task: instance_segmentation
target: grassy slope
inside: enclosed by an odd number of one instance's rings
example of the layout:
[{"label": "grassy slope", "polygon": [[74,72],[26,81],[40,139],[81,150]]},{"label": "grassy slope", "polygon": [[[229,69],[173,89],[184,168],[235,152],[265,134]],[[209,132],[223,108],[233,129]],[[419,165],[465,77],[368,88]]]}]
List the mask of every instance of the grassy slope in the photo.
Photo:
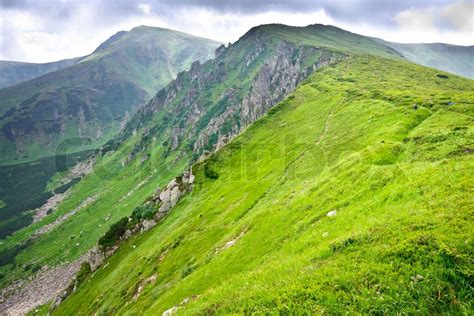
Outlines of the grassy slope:
[{"label": "grassy slope", "polygon": [[[159,186],[164,184],[183,170],[188,164],[190,155],[188,144],[184,143],[178,151],[169,153],[163,143],[169,140],[169,134],[165,131],[156,134],[145,152],[141,152],[132,163],[123,168],[120,162],[142,141],[139,130],[133,137],[128,138],[118,151],[109,153],[106,157],[100,158],[95,172],[76,185],[68,198],[58,207],[57,211],[38,222],[4,239],[0,245],[0,259],[4,258],[10,263],[0,267],[0,272],[5,276],[0,281],[2,287],[17,278],[31,275],[31,271],[25,271],[24,267],[52,265],[77,258],[95,245],[98,239],[108,228],[110,224],[127,215]],[[198,91],[200,99],[205,100],[211,95],[210,107],[206,110],[211,118],[214,110],[219,107],[218,101],[224,91],[230,87],[236,87],[246,91],[250,85],[260,66],[273,52],[275,46],[283,41],[292,41],[299,45],[324,46],[340,46],[344,52],[353,44],[358,52],[365,48],[368,52],[384,54],[385,48],[380,44],[369,39],[364,40],[348,32],[331,27],[312,26],[304,28],[290,27],[279,25],[269,25],[253,29],[238,42],[233,44],[232,49],[223,61],[228,70],[226,80],[220,84],[213,84],[204,91]],[[24,249],[13,259],[12,250],[27,239],[40,227],[48,224],[78,206],[84,200],[92,196],[97,196],[97,201],[86,208],[49,233],[38,238],[30,245]],[[261,32],[268,41],[268,47],[249,68],[244,67],[247,54],[252,51],[255,32]],[[170,109],[168,119],[164,119],[165,115],[164,111],[138,119],[139,123],[149,128],[160,124],[170,127],[173,120],[177,119],[174,109]],[[208,72],[215,71],[221,61],[208,61],[203,67]],[[138,163],[145,153],[151,157],[142,164]],[[182,86],[181,93],[185,96],[188,91],[186,86]],[[108,45],[118,45],[113,39]],[[181,99],[173,105],[179,108]],[[135,129],[129,125],[126,131]],[[243,76],[241,69],[246,69]]]},{"label": "grassy slope", "polygon": [[[178,310],[184,313],[278,312],[282,313],[310,311],[314,313],[455,312],[472,313],[472,236],[473,118],[474,82],[454,76],[445,79],[437,78],[434,70],[402,62],[369,56],[358,56],[319,71],[290,97],[206,162],[220,176],[216,181],[204,177],[202,164],[196,166],[197,185],[193,193],[184,198],[164,221],[155,228],[124,243],[115,255],[56,310],[56,314],[157,314],[179,303],[186,297],[200,296]],[[133,297],[141,283],[154,274],[157,280],[145,286],[137,301]],[[221,247],[243,233],[235,245],[227,249]],[[336,217],[325,216],[330,210],[337,210]],[[423,276],[423,280],[410,280],[415,275]]]}]

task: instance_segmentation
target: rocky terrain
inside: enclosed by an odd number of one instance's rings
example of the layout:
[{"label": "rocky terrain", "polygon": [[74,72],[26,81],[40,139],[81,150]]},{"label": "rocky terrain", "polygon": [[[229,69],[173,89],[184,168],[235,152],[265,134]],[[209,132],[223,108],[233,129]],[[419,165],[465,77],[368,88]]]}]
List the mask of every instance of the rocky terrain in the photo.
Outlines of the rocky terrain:
[{"label": "rocky terrain", "polygon": [[[140,110],[118,137],[104,146],[104,151],[116,148],[128,137],[141,128],[143,140],[158,136],[156,133],[169,135],[164,141],[168,152],[181,151],[183,155],[190,155],[195,158],[222,146],[256,120],[266,113],[270,108],[292,92],[299,83],[320,68],[342,59],[345,54],[335,51],[309,45],[300,45],[283,41],[275,43],[269,40],[270,33],[263,29],[255,31],[251,31],[235,43],[226,47],[221,46],[216,51],[216,58],[204,64],[194,62],[189,71],[178,74],[177,79],[156,95],[149,104]],[[149,145],[143,141],[128,156],[124,163],[131,161],[141,151],[145,151]],[[149,126],[151,117],[165,113],[166,119],[161,120],[157,125]],[[244,48],[244,57],[240,57]],[[240,82],[234,82],[236,76]]]},{"label": "rocky terrain", "polygon": [[0,307],[0,313],[3,315],[24,315],[36,307],[46,303],[62,293],[77,273],[81,264],[85,260],[86,255],[73,262],[53,267],[46,267],[31,279],[19,281],[6,288],[1,290]]}]

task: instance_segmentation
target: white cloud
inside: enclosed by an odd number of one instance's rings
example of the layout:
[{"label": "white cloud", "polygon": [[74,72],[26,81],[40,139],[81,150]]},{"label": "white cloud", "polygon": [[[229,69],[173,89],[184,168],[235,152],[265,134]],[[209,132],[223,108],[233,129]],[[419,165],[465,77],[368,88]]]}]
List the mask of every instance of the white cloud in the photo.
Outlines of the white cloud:
[{"label": "white cloud", "polygon": [[441,9],[439,15],[443,18],[449,21],[461,31],[472,34],[474,33],[474,2],[470,1],[457,1],[457,2],[446,6]]},{"label": "white cloud", "polygon": [[422,10],[420,9],[413,9],[405,10],[396,15],[395,19],[399,26],[398,32],[389,31],[386,33],[396,33],[391,36],[395,41],[404,42],[445,42],[462,45],[470,45],[474,44],[474,17],[473,2],[460,0],[454,3],[442,6],[431,6]]},{"label": "white cloud", "polygon": [[138,6],[141,11],[145,14],[146,14],[146,15],[151,13],[151,7],[147,4],[139,4]]}]

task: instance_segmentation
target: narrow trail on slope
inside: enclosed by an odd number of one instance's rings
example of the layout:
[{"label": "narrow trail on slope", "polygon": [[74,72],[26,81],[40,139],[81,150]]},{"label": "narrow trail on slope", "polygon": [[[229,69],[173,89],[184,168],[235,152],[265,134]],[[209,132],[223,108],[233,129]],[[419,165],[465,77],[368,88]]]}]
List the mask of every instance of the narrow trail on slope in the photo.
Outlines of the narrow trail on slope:
[{"label": "narrow trail on slope", "polygon": [[334,113],[335,107],[333,107],[326,118],[323,129],[318,138],[316,142],[316,145],[319,145],[325,137],[328,131],[330,126],[330,122],[332,118]]}]

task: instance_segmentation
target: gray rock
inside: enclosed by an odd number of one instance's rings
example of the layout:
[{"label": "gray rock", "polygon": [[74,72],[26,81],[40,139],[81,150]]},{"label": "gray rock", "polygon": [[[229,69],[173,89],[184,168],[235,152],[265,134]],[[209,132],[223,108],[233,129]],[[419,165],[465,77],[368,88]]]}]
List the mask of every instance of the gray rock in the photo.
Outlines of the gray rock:
[{"label": "gray rock", "polygon": [[105,256],[103,252],[98,249],[98,247],[95,247],[89,251],[89,256],[87,260],[89,263],[91,267],[91,271],[95,271],[103,262],[105,260]]},{"label": "gray rock", "polygon": [[166,201],[168,202],[163,202],[163,203],[160,207],[158,211],[160,213],[164,213],[168,212],[171,207],[171,205],[170,201]]},{"label": "gray rock", "polygon": [[170,181],[167,186],[167,189],[171,189],[178,185],[178,184],[176,180],[177,179],[174,179]]},{"label": "gray rock", "polygon": [[170,203],[171,203],[171,207],[175,206],[177,203],[181,194],[181,193],[178,186],[177,186],[173,188],[171,192]]},{"label": "gray rock", "polygon": [[162,203],[165,204],[170,202],[171,195],[171,191],[170,189],[166,189],[160,193],[159,197]]},{"label": "gray rock", "polygon": [[191,184],[193,184],[195,180],[195,177],[192,173],[189,178],[189,179],[188,183]]},{"label": "gray rock", "polygon": [[124,235],[123,238],[126,239],[130,238],[134,233],[132,230],[128,229],[129,230],[126,230]]},{"label": "gray rock", "polygon": [[158,187],[155,191],[153,195],[153,200],[156,200],[160,198],[161,190],[162,189]]},{"label": "gray rock", "polygon": [[147,220],[144,220],[142,223],[142,232],[146,232],[147,231],[153,227],[157,224],[155,220],[151,219]]}]

